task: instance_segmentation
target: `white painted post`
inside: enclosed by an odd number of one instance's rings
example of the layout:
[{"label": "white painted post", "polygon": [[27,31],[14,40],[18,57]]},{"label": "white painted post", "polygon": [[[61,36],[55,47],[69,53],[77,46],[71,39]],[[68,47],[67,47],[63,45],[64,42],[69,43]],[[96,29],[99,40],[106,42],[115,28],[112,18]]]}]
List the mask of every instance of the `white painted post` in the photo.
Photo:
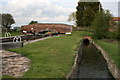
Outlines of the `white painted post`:
[{"label": "white painted post", "polygon": [[5,32],[5,37],[11,37],[11,34],[9,32]]},{"label": "white painted post", "polygon": [[21,41],[21,37],[19,36],[15,36],[13,39],[13,43],[16,42],[17,42]]}]

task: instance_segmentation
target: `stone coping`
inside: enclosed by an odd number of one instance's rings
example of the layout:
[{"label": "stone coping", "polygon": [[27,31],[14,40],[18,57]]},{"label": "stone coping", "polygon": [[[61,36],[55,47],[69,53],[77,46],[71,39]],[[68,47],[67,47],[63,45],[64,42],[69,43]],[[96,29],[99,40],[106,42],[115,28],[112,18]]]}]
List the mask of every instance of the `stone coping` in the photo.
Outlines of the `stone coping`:
[{"label": "stone coping", "polygon": [[108,68],[111,73],[116,80],[120,80],[120,74],[119,73],[120,71],[117,66],[111,58],[106,51],[101,48],[101,46],[100,46],[94,42],[93,43],[93,44],[97,49],[101,51],[101,53],[106,61],[108,66]]},{"label": "stone coping", "polygon": [[0,54],[1,56],[2,54],[2,75],[6,75],[14,77],[22,77],[26,71],[28,71],[30,67],[31,62],[29,58],[24,57],[20,54],[8,51],[4,51],[4,49]]}]

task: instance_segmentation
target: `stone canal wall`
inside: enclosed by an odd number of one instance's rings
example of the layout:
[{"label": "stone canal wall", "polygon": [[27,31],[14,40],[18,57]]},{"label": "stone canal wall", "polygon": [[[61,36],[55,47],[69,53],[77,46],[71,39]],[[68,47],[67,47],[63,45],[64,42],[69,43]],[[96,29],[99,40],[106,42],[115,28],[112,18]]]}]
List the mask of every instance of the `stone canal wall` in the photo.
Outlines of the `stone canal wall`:
[{"label": "stone canal wall", "polygon": [[78,76],[78,70],[79,64],[81,60],[82,50],[83,44],[83,40],[81,41],[80,42],[78,46],[76,51],[76,55],[74,61],[74,63],[71,70],[67,76],[66,77],[67,80],[73,80],[73,78],[77,78]]},{"label": "stone canal wall", "polygon": [[23,47],[23,42],[21,41],[19,42],[10,42],[0,43],[0,50],[12,49],[17,48]]},{"label": "stone canal wall", "polygon": [[[99,50],[100,50],[102,55],[106,61],[106,62],[108,66],[108,68],[111,73],[116,80],[120,80],[120,78],[119,74],[120,70],[118,68],[116,64],[115,65],[113,61],[106,51],[101,48],[101,46],[100,46],[93,41],[92,40],[92,44]],[[71,80],[73,78],[77,78],[78,76],[78,68],[80,65],[79,64],[81,60],[82,54],[83,41],[82,39],[81,43],[80,43],[78,48],[76,52],[76,56],[74,60],[74,63],[71,70],[67,76],[66,77],[67,80]],[[78,53],[79,53],[79,54],[78,55]]]},{"label": "stone canal wall", "polygon": [[76,56],[74,62],[74,63],[71,70],[67,76],[66,79],[69,80],[72,78],[77,78],[78,72],[77,68],[78,70],[78,54],[76,52]]},{"label": "stone canal wall", "polygon": [[115,65],[113,61],[106,51],[101,48],[101,46],[100,46],[94,42],[93,43],[93,44],[97,49],[101,51],[101,53],[106,61],[108,66],[109,70],[116,80],[120,80],[119,74],[119,70],[116,64]]}]

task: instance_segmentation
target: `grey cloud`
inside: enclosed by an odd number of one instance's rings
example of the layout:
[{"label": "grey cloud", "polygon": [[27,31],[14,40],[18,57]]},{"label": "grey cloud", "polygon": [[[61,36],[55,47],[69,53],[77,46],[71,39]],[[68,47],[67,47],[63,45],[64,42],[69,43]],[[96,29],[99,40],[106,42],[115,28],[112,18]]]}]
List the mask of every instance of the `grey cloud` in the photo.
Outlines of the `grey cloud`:
[{"label": "grey cloud", "polygon": [[[37,0],[36,1],[35,3],[34,0],[27,0],[29,1],[23,0],[22,1],[22,2],[27,1],[25,3],[21,4],[19,4],[19,0],[9,0],[12,2],[9,2],[8,6],[2,6],[5,8],[4,11],[5,12],[11,13],[15,19],[17,25],[27,24],[32,20],[36,20],[40,22],[60,22],[58,21],[62,22],[67,21],[67,18],[70,13],[74,11],[74,9],[72,8],[68,8],[59,6],[53,3],[48,0],[41,2],[43,1]],[[17,4],[19,5],[16,5]]]}]

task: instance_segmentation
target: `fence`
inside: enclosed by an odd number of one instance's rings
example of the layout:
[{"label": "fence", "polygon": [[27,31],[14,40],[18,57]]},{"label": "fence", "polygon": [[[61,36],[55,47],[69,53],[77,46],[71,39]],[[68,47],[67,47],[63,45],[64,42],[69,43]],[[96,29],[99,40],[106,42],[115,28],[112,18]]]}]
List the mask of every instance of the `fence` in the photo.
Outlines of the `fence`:
[{"label": "fence", "polygon": [[[44,34],[42,35],[35,35],[37,36],[32,35],[28,35],[18,36],[21,37],[21,41],[27,40],[25,41],[32,40],[33,40],[45,37],[50,36],[49,34]],[[6,37],[4,38],[0,38],[0,43],[8,42],[12,42],[14,38],[15,37]],[[58,34],[54,34],[52,36],[56,35]]]}]

